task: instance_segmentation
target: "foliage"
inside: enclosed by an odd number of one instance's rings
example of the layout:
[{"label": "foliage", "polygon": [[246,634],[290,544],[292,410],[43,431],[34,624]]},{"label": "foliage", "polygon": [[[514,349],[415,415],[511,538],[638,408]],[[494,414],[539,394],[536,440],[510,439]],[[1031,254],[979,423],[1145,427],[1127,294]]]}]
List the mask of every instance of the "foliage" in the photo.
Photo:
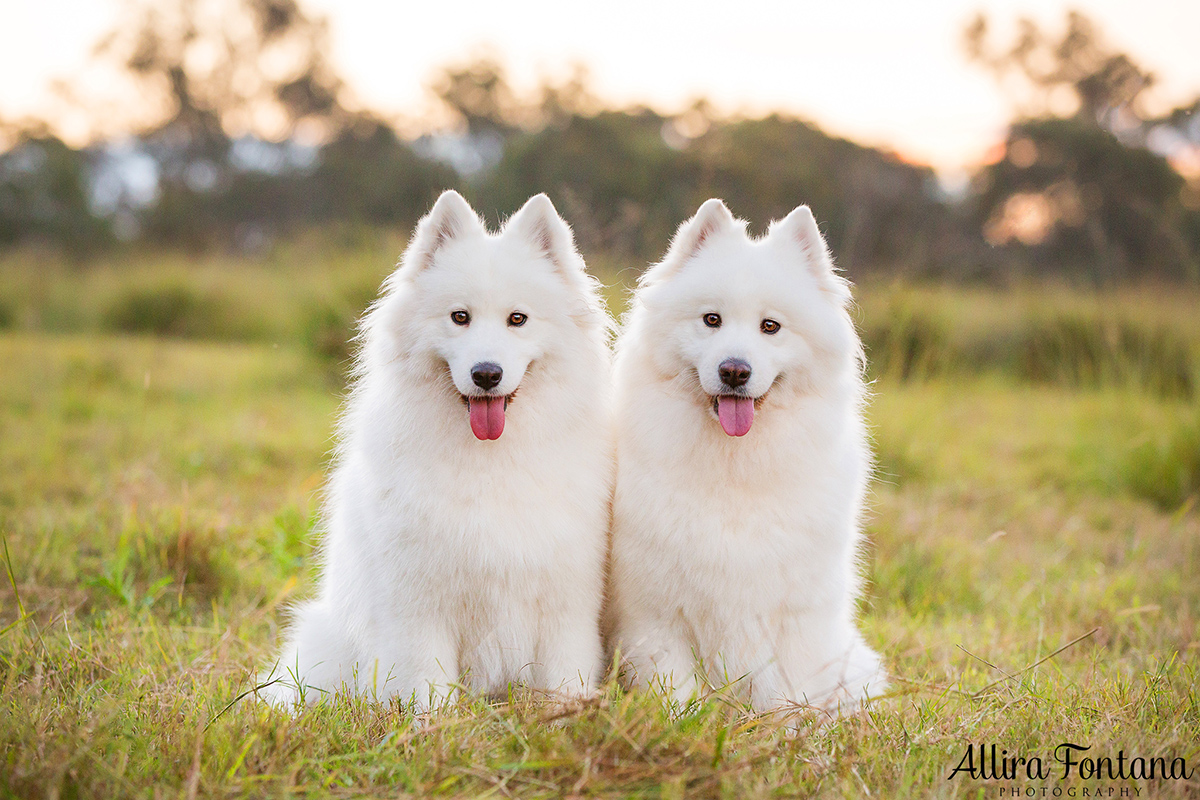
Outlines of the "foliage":
[{"label": "foliage", "polygon": [[53,136],[26,135],[9,151],[0,154],[0,248],[23,242],[52,243],[77,256],[104,246],[111,240],[111,232],[105,223],[93,216],[89,204],[86,174],[88,157],[86,152],[73,149]]},{"label": "foliage", "polygon": [[302,312],[302,322],[301,340],[306,350],[326,364],[335,382],[341,382],[349,376],[356,349],[356,337],[358,333],[358,323],[374,296],[374,292],[361,294],[351,291],[333,299],[311,301]]},{"label": "foliage", "polygon": [[[1028,18],[1020,19],[1018,35],[1010,47],[996,51],[988,42],[989,21],[981,12],[965,31],[967,56],[990,69],[1001,79],[1012,72],[1022,76],[1035,97],[1009,129],[1002,159],[976,174],[971,208],[989,243],[1007,246],[1009,260],[1025,270],[1050,268],[1101,282],[1146,276],[1195,282],[1200,276],[1200,210],[1196,186],[1188,184],[1163,155],[1147,147],[1156,133],[1200,148],[1193,120],[1196,103],[1155,119],[1144,111],[1139,98],[1153,82],[1153,75],[1105,42],[1097,26],[1080,12],[1071,11],[1062,37],[1057,39]],[[1065,89],[1071,108],[1055,103]]]},{"label": "foliage", "polygon": [[166,3],[126,0],[123,20],[97,45],[95,52],[100,61],[115,62],[143,93],[159,99],[146,105],[160,110],[160,116],[145,125],[160,146],[173,152],[169,172],[185,168],[191,158],[213,155],[226,139],[225,131],[231,127],[252,128],[252,119],[272,119],[284,137],[305,121],[339,127],[348,113],[341,102],[342,83],[328,59],[328,26],[324,19],[308,15],[295,0],[190,0]]},{"label": "foliage", "polygon": [[213,295],[202,295],[184,283],[167,282],[156,286],[138,286],[129,288],[119,293],[102,312],[101,325],[106,329],[120,332],[150,334],[158,336],[218,339],[234,338],[249,339],[257,338],[260,330],[251,311],[235,309],[228,299]]},{"label": "foliage", "polygon": [[1106,127],[1114,123],[1119,112],[1136,105],[1142,93],[1154,83],[1153,74],[1139,66],[1126,54],[1118,52],[1105,42],[1097,25],[1082,12],[1067,11],[1066,28],[1061,37],[1056,38],[1027,16],[1019,19],[1017,37],[1007,49],[995,50],[988,41],[990,24],[984,12],[978,13],[964,31],[964,44],[969,58],[985,65],[1001,77],[1017,72],[1039,95],[1026,115],[1043,116],[1054,113],[1053,96],[1056,90],[1065,88],[1073,95],[1078,115]]},{"label": "foliage", "polygon": [[513,116],[519,113],[516,109],[517,103],[508,84],[502,65],[486,56],[460,67],[450,66],[435,80],[434,91],[447,107],[460,117],[466,126],[468,133],[477,136],[493,136],[502,137],[515,129]]},{"label": "foliage", "polygon": [[1188,185],[1163,157],[1144,149],[1126,147],[1110,132],[1077,117],[1070,119],[1040,119],[1017,123],[1010,128],[1004,158],[983,170],[976,178],[975,212],[986,236],[994,245],[1010,244],[1024,253],[1030,272],[1047,263],[1064,272],[1101,282],[1152,276],[1168,280],[1193,280],[1200,275],[1200,240],[1191,241],[1186,231],[1200,224],[1200,211],[1183,204]]},{"label": "foliage", "polygon": [[1189,344],[1186,340],[1163,329],[1148,329],[1130,320],[1111,320],[1063,315],[1039,321],[1026,328],[1021,341],[1021,360],[1016,373],[1032,381],[1078,387],[1093,387],[1107,385],[1133,385],[1166,397],[1190,397],[1194,394],[1195,370]]},{"label": "foliage", "polygon": [[342,131],[337,137],[321,148],[318,163],[312,175],[303,182],[302,190],[314,197],[316,206],[313,216],[319,220],[339,220],[384,227],[410,228],[432,205],[443,189],[460,187],[460,179],[450,166],[420,156],[389,127],[374,120],[364,119]]},{"label": "foliage", "polygon": [[[341,379],[351,355],[356,322],[374,297],[404,244],[401,231],[383,237],[370,229],[351,227],[334,236],[310,236],[280,243],[257,258],[212,256],[171,261],[152,254],[132,255],[95,263],[85,272],[28,253],[0,257],[0,294],[13,307],[12,323],[33,330],[75,332],[105,330],[213,340],[265,341],[302,347],[327,366],[330,377]],[[1200,378],[1200,330],[1194,310],[1199,298],[1194,290],[1070,290],[1039,282],[998,291],[883,282],[867,276],[856,289],[860,330],[866,345],[870,375],[902,382],[997,373],[1014,382],[1075,388],[1130,387],[1164,397],[1195,398]],[[623,310],[635,272],[589,256],[594,272],[605,284],[607,306],[616,314]]]},{"label": "foliage", "polygon": [[861,333],[872,374],[889,377],[901,381],[925,378],[945,373],[955,366],[945,324],[929,312],[916,308],[912,298],[901,295],[892,297],[885,312],[874,317]]},{"label": "foliage", "polygon": [[606,111],[593,116],[572,115],[560,124],[513,137],[496,167],[471,194],[478,207],[495,211],[494,220],[513,213],[532,194],[545,190],[573,226],[579,243],[587,252],[609,251],[619,258],[639,257],[647,260],[659,252],[680,221],[694,211],[687,181],[692,175],[681,156],[666,146],[660,133],[665,120],[649,110],[630,113]]},{"label": "foliage", "polygon": [[689,138],[678,130],[680,121],[643,109],[628,112],[604,111],[591,116],[573,115],[538,130],[512,136],[499,163],[472,193],[479,206],[504,215],[514,211],[531,194],[546,190],[564,213],[585,250],[650,261],[660,257],[676,227],[709,197],[723,197],[734,212],[762,231],[770,220],[782,218],[801,201],[811,205],[840,261],[855,275],[888,270],[922,275],[949,268],[934,251],[936,232],[952,227],[950,212],[936,197],[932,171],[904,164],[890,155],[829,136],[807,122],[778,115],[746,120],[708,119],[700,109],[685,115],[695,135]]},{"label": "foliage", "polygon": [[[328,33],[326,21],[309,15],[293,0],[180,0],[166,4],[129,1],[123,21],[96,49],[101,62],[115,62],[158,113],[143,121],[131,149],[154,165],[152,199],[121,192],[87,217],[95,228],[194,251],[231,246],[251,251],[300,226],[341,222],[411,226],[441,189],[459,184],[452,169],[420,156],[376,115],[347,107],[340,78],[327,59]],[[78,153],[103,166],[118,184],[130,169],[126,152],[116,155],[101,145]],[[97,168],[74,164],[73,180],[84,186],[94,181]],[[29,238],[27,225],[15,227],[11,242]]]},{"label": "foliage", "polygon": [[[641,265],[659,258],[677,225],[708,197],[721,196],[758,231],[802,202],[811,205],[841,263],[855,279],[878,273],[999,282],[1015,274],[1059,274],[1103,284],[1152,277],[1177,282],[1200,281],[1200,187],[1185,180],[1158,151],[1166,140],[1195,145],[1194,103],[1153,119],[1139,105],[1150,74],[1107,43],[1089,19],[1073,12],[1061,40],[1025,20],[1009,48],[991,45],[985,16],[967,30],[968,55],[1001,77],[1021,74],[1038,102],[1026,105],[1008,134],[1003,158],[977,172],[965,197],[946,197],[930,169],[827,134],[809,122],[775,113],[758,118],[721,117],[702,99],[680,114],[604,107],[591,92],[585,70],[524,97],[511,89],[502,64],[487,57],[445,67],[429,86],[456,126],[409,141],[387,120],[355,105],[327,58],[327,25],[291,0],[130,0],[124,20],[97,50],[99,60],[117,66],[151,101],[138,129],[76,151],[40,133],[24,132],[15,149],[0,157],[0,248],[42,241],[86,257],[111,246],[114,239],[137,239],[190,252],[260,251],[307,228],[352,225],[408,229],[443,188],[458,188],[496,223],[534,193],[547,191],[572,225],[585,251]],[[1051,101],[1065,92],[1073,101],[1068,111]],[[95,112],[98,136],[107,117]]]},{"label": "foliage", "polygon": [[1059,292],[992,294],[993,298],[1006,297],[1007,313],[976,322],[965,307],[972,295],[960,292],[938,294],[894,287],[877,293],[868,289],[858,294],[869,310],[861,329],[871,374],[901,381],[993,373],[1005,376],[1006,380],[1074,388],[1129,387],[1164,397],[1192,398],[1196,391],[1200,331],[1180,318],[1148,320],[1142,308],[1114,297],[1066,308],[1055,307]]},{"label": "foliage", "polygon": [[1133,492],[1154,502],[1167,511],[1193,508],[1200,499],[1200,413],[1173,425],[1166,431],[1147,434],[1143,440],[1132,447],[1123,464],[1123,474],[1126,483]]}]

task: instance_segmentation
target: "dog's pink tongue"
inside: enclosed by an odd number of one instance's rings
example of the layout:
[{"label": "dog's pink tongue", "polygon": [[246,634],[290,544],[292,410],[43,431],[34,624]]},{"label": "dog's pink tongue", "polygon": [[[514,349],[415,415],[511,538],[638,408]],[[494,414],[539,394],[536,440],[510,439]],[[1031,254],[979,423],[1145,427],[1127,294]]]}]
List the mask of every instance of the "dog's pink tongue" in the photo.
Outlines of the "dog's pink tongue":
[{"label": "dog's pink tongue", "polygon": [[504,428],[505,420],[505,402],[503,397],[478,397],[469,399],[469,409],[471,429],[478,440],[494,440],[500,438]]},{"label": "dog's pink tongue", "polygon": [[748,433],[753,423],[754,415],[754,402],[752,398],[724,395],[718,397],[717,403],[718,417],[722,428],[727,435],[738,437],[743,436]]}]

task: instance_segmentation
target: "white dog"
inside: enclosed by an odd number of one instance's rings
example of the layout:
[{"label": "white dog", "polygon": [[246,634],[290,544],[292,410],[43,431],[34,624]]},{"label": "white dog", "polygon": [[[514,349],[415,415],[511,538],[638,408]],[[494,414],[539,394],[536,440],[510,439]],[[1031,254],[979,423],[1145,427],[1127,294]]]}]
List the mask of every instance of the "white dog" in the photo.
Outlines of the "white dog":
[{"label": "white dog", "polygon": [[613,529],[611,633],[634,685],[659,685],[682,704],[706,691],[733,686],[760,712],[804,705],[846,710],[885,687],[879,659],[854,627],[859,581],[856,559],[870,456],[861,410],[864,400],[861,346],[847,312],[849,284],[837,275],[810,210],[802,205],[755,240],[720,200],[713,199],[680,227],[665,258],[646,273],[618,341],[614,375],[618,464]]},{"label": "white dog", "polygon": [[487,693],[501,692],[513,681],[574,697],[592,692],[603,665],[599,626],[613,470],[607,316],[566,225],[545,195],[534,196],[497,234],[490,234],[462,196],[447,190],[420,224],[382,296],[364,319],[356,381],[342,420],[338,455],[326,502],[323,569],[317,598],[295,608],[292,630],[262,694],[282,705],[343,690],[411,702],[418,711],[437,706],[460,684]]}]

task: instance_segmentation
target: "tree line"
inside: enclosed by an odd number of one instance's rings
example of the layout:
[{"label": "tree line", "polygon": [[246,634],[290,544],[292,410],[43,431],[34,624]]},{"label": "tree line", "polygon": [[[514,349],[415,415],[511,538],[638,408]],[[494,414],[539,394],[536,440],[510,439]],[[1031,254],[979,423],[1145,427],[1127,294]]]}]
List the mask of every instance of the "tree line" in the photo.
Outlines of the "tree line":
[{"label": "tree line", "polygon": [[409,227],[442,189],[455,188],[497,218],[512,212],[531,194],[546,190],[574,228],[583,251],[639,264],[660,255],[676,225],[709,196],[723,197],[735,212],[761,226],[803,201],[813,207],[841,264],[853,274],[876,272],[969,279],[1048,273],[1096,281],[1150,279],[1200,280],[1200,181],[1185,179],[1166,156],[1175,151],[1200,152],[1200,101],[1156,117],[1142,111],[1142,99],[1155,79],[1127,55],[1112,49],[1089,19],[1073,12],[1057,36],[1023,20],[1012,43],[996,44],[982,15],[963,32],[966,58],[1020,89],[1023,103],[997,159],[977,172],[962,195],[947,196],[929,168],[906,163],[894,154],[828,135],[810,122],[780,113],[753,119],[723,117],[700,101],[682,114],[605,107],[590,93],[584,72],[529,97],[515,96],[500,64],[484,59],[444,70],[432,87],[459,127],[452,133],[405,139],[392,122],[358,106],[327,60],[327,27],[290,0],[178,0],[170,4],[131,1],[122,25],[98,45],[95,58],[121,70],[156,115],[124,136],[104,135],[87,147],[71,148],[41,123],[8,124],[9,149],[0,156],[0,248],[45,243],[83,258],[130,241],[171,248],[254,250],[303,229],[326,226]]}]

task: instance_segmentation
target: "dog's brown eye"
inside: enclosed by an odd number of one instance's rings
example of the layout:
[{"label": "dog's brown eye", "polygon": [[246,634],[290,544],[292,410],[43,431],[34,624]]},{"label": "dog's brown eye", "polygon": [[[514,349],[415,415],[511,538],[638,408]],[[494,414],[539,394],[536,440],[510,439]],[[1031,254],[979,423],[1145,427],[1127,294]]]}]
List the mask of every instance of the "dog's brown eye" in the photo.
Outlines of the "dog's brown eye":
[{"label": "dog's brown eye", "polygon": [[722,325],[722,319],[720,315],[716,313],[709,313],[703,316],[703,320],[707,327],[718,328]]},{"label": "dog's brown eye", "polygon": [[465,326],[470,323],[470,314],[464,310],[456,310],[451,313],[451,319],[456,325]]},{"label": "dog's brown eye", "polygon": [[763,333],[768,334],[768,335],[777,333],[781,328],[781,324],[775,320],[767,318],[762,320],[760,327]]},{"label": "dog's brown eye", "polygon": [[528,318],[526,314],[518,312],[514,312],[509,315],[507,322],[510,327],[519,327],[525,324]]}]

